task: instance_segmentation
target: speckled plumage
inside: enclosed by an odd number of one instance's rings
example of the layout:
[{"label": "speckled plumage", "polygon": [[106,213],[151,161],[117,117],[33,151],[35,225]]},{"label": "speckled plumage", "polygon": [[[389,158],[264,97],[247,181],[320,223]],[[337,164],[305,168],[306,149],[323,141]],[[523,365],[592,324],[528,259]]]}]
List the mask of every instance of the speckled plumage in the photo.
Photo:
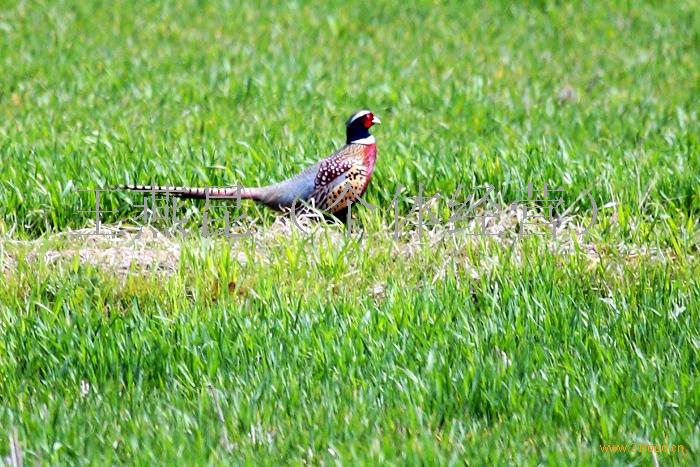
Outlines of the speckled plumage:
[{"label": "speckled plumage", "polygon": [[376,158],[376,145],[349,144],[319,164],[318,170],[315,181],[315,189],[311,196],[317,207],[334,213],[344,209],[351,203],[356,202],[359,197],[363,195],[370,181]]},{"label": "speckled plumage", "polygon": [[303,201],[334,214],[340,213],[364,194],[371,179],[377,152],[374,137],[369,134],[369,128],[380,121],[369,111],[361,111],[354,114],[347,122],[347,144],[333,154],[296,175],[284,181],[267,186],[250,188],[205,188],[125,186],[128,190],[142,192],[166,192],[172,196],[187,198],[236,199],[251,199],[278,210],[294,207],[299,201]]}]

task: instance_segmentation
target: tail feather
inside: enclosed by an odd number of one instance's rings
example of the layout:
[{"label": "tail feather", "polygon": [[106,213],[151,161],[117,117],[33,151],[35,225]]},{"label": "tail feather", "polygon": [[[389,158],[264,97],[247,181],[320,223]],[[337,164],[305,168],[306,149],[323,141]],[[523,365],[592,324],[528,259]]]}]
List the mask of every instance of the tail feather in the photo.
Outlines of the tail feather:
[{"label": "tail feather", "polygon": [[138,185],[125,185],[120,188],[128,191],[172,196],[189,199],[239,199],[256,199],[256,189],[239,187],[184,187],[162,186]]}]

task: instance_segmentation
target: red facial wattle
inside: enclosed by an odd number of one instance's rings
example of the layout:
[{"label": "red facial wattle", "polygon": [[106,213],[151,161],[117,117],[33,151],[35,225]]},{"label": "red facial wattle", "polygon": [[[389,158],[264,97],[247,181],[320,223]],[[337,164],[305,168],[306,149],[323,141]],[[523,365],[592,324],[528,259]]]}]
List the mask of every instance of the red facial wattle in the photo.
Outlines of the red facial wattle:
[{"label": "red facial wattle", "polygon": [[363,123],[365,128],[368,129],[374,124],[373,119],[374,121],[374,117],[372,113],[369,113],[364,116],[364,120]]}]

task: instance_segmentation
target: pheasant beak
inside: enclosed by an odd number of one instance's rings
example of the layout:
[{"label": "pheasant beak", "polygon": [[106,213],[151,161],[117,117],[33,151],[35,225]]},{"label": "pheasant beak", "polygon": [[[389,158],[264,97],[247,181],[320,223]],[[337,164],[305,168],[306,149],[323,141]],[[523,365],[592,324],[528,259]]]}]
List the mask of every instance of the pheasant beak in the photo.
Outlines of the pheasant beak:
[{"label": "pheasant beak", "polygon": [[375,124],[381,124],[381,120],[375,115],[373,115],[372,123]]}]

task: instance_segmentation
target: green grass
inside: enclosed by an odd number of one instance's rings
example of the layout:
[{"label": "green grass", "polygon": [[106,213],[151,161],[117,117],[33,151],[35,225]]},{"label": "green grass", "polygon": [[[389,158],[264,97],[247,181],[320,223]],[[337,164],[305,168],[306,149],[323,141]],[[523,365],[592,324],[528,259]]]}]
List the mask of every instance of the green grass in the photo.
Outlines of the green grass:
[{"label": "green grass", "polygon": [[[15,427],[26,460],[57,464],[403,463],[534,464],[651,464],[651,454],[602,453],[600,444],[683,444],[686,454],[658,454],[659,464],[696,464],[700,456],[700,270],[698,261],[700,198],[700,8],[693,2],[472,3],[374,2],[368,4],[279,2],[264,8],[232,2],[60,2],[5,2],[0,8],[0,200],[0,260],[5,263],[0,290],[0,457],[9,455],[7,437]],[[91,225],[94,195],[76,191],[133,183],[186,185],[263,184],[284,178],[343,144],[343,120],[360,107],[379,114],[377,169],[366,197],[379,211],[357,210],[365,236],[347,240],[331,225],[320,238],[268,236],[276,214],[247,204],[242,211],[258,223],[256,236],[233,243],[194,236],[182,242],[173,273],[137,272],[125,275],[75,259],[46,260],[43,253],[96,247],[54,234]],[[595,228],[567,250],[546,236],[528,237],[515,243],[461,237],[440,242],[391,239],[392,199],[399,184],[413,197],[423,183],[427,195],[492,184],[498,206],[522,199],[522,186],[557,186],[575,225],[591,222],[592,200],[578,197],[588,189],[600,210]],[[117,193],[104,197],[105,223],[136,217],[135,198]],[[201,203],[187,203],[195,225],[201,218]],[[410,200],[401,200],[401,213],[409,214]]]}]

